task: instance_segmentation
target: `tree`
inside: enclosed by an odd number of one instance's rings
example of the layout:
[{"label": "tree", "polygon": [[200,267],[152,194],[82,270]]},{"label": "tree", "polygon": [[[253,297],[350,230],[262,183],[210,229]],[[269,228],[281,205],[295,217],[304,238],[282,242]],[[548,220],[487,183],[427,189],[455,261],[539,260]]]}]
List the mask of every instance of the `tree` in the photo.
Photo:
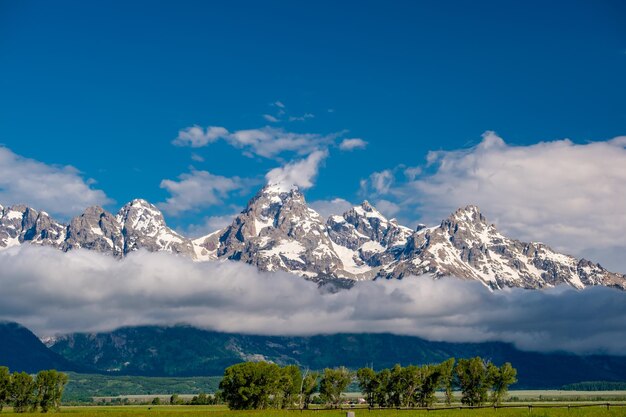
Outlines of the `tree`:
[{"label": "tree", "polygon": [[151,402],[152,405],[160,405],[161,403],[160,397],[154,397],[152,401]]},{"label": "tree", "polygon": [[409,407],[414,405],[415,395],[420,388],[421,380],[420,368],[414,365],[410,365],[403,368],[399,365],[395,365],[391,371],[391,385],[392,389],[391,402],[397,407]]},{"label": "tree", "polygon": [[0,412],[2,412],[3,408],[8,402],[10,397],[11,377],[8,367],[0,367]]},{"label": "tree", "polygon": [[370,368],[362,368],[357,371],[356,375],[361,392],[365,395],[369,407],[373,407],[375,403],[374,400],[374,395],[376,374],[374,370]]},{"label": "tree", "polygon": [[305,409],[308,409],[312,399],[312,395],[318,390],[319,374],[318,372],[307,372],[302,382],[302,388],[301,390],[303,405]]},{"label": "tree", "polygon": [[517,372],[508,361],[499,368],[492,364],[488,364],[488,375],[492,390],[491,396],[491,400],[494,405],[500,404],[508,391],[508,386],[517,382],[516,376]]},{"label": "tree", "polygon": [[483,404],[487,399],[487,395],[490,383],[486,365],[480,357],[475,357],[471,359],[460,359],[457,364],[455,370],[462,393],[461,402],[466,405],[475,406]]},{"label": "tree", "polygon": [[389,369],[383,369],[377,373],[375,378],[373,382],[373,390],[374,402],[381,407],[386,407],[390,405],[390,395],[391,373]]},{"label": "tree", "polygon": [[11,375],[10,397],[15,413],[25,413],[30,407],[34,405],[34,392],[35,384],[33,378],[28,374],[24,372],[19,373],[15,372]]},{"label": "tree", "polygon": [[435,391],[439,388],[442,375],[439,365],[425,365],[419,368],[419,375],[418,379],[419,383],[419,387],[414,397],[414,402],[420,407],[430,407],[435,401]]},{"label": "tree", "polygon": [[199,394],[195,396],[193,396],[190,402],[190,405],[205,405],[207,402],[207,398],[206,394],[202,393]]},{"label": "tree", "polygon": [[51,409],[57,410],[60,406],[60,405],[64,388],[68,381],[67,375],[54,370],[45,370],[38,373],[34,381],[34,385],[36,390],[35,403],[35,407],[39,406],[44,414]]},{"label": "tree", "polygon": [[388,405],[391,406],[398,407],[402,405],[402,395],[405,390],[405,382],[402,373],[402,368],[398,363],[390,370],[389,379],[386,387],[388,400]]},{"label": "tree", "polygon": [[334,368],[335,369],[327,368],[325,369],[320,383],[320,395],[325,402],[333,407],[338,407],[341,401],[341,394],[349,384],[351,380],[351,372],[345,367]]},{"label": "tree", "polygon": [[178,405],[180,400],[179,399],[179,395],[177,394],[172,394],[170,398],[170,405]]},{"label": "tree", "polygon": [[453,396],[454,369],[455,359],[451,358],[439,364],[439,367],[441,375],[440,384],[440,388],[443,388],[445,392],[445,401],[446,405],[451,405],[454,399]]},{"label": "tree", "polygon": [[224,376],[219,386],[221,390],[221,396],[231,409],[264,409],[271,405],[271,398],[277,395],[281,395],[280,386],[281,369],[278,365],[265,362],[246,362],[227,367],[224,373]]},{"label": "tree", "polygon": [[294,365],[289,365],[282,368],[279,381],[280,401],[276,404],[282,408],[287,408],[288,406],[292,406],[297,403],[302,385],[302,376],[299,367]]}]

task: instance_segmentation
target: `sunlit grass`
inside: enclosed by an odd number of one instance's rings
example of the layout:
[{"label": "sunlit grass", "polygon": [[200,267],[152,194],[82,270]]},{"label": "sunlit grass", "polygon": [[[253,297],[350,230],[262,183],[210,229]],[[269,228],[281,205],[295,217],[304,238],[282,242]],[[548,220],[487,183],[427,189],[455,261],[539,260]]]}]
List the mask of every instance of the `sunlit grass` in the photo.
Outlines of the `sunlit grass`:
[{"label": "sunlit grass", "polygon": [[[296,417],[300,416],[319,417],[346,417],[346,410],[312,410],[302,412],[298,410],[266,410],[232,411],[223,406],[174,406],[165,405],[161,406],[98,406],[64,407],[56,414],[68,414],[76,417],[101,415],[109,417],[149,416],[174,417],[186,416],[235,417]],[[439,417],[570,417],[585,417],[589,416],[608,417],[621,417],[626,416],[626,407],[611,407],[608,411],[606,406],[598,406],[583,408],[541,408],[533,407],[532,412],[527,408],[508,409],[442,410],[382,410],[354,409],[356,417],[418,417],[422,416]],[[26,413],[22,416],[41,416],[41,413]],[[4,412],[12,413],[10,409]]]}]

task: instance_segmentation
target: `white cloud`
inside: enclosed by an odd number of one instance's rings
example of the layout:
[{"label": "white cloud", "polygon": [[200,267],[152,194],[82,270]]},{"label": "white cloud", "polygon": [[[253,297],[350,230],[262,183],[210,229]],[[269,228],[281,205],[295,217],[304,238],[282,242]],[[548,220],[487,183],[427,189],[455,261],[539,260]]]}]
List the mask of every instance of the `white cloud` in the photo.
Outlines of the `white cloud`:
[{"label": "white cloud", "polygon": [[325,218],[327,218],[333,215],[341,215],[352,208],[353,204],[346,200],[341,198],[336,198],[331,200],[319,200],[308,203],[310,204],[308,205]]},{"label": "white cloud", "polygon": [[359,194],[366,195],[377,194],[375,195],[385,194],[389,193],[390,190],[395,181],[395,176],[393,170],[382,170],[384,171],[376,172],[370,174],[369,178],[365,180],[361,180],[360,185],[361,189]]},{"label": "white cloud", "polygon": [[380,194],[402,206],[405,217],[414,217],[414,213],[420,213],[420,220],[431,224],[437,222],[457,208],[469,204],[477,204],[489,220],[508,236],[528,241],[542,241],[557,249],[577,256],[590,258],[621,272],[626,272],[626,261],[622,254],[626,251],[626,157],[626,136],[606,141],[576,144],[566,139],[521,146],[508,145],[493,132],[486,132],[480,144],[470,149],[429,152],[423,172],[412,173],[402,180],[388,174],[390,170],[372,174],[362,185],[362,192],[376,195]]},{"label": "white cloud", "polygon": [[184,212],[215,205],[222,204],[224,198],[228,197],[231,192],[244,189],[247,185],[247,181],[238,177],[226,177],[212,174],[206,171],[200,171],[192,169],[190,173],[181,174],[178,181],[166,179],[161,181],[160,187],[168,191],[172,195],[164,202],[158,204],[158,207],[168,214],[173,215],[178,215]]},{"label": "white cloud", "polygon": [[180,131],[178,137],[171,143],[180,146],[202,147],[219,140],[224,140],[233,147],[243,150],[244,154],[250,156],[255,155],[270,159],[279,159],[281,155],[287,153],[299,155],[307,155],[319,149],[328,147],[336,138],[340,136],[343,132],[326,135],[311,133],[300,133],[290,132],[283,129],[268,126],[257,129],[248,129],[231,132],[222,127],[209,127],[205,130],[197,126],[193,126]]},{"label": "white cloud", "polygon": [[395,216],[401,211],[401,207],[397,204],[388,200],[383,199],[375,200],[375,207],[384,215],[389,218],[393,218]]},{"label": "white cloud", "polygon": [[223,127],[210,126],[205,129],[199,126],[195,125],[181,130],[180,130],[177,137],[171,142],[177,146],[187,146],[195,148],[205,146],[227,136],[230,133]]},{"label": "white cloud", "polygon": [[491,292],[478,282],[452,279],[433,280],[427,277],[359,282],[351,290],[332,293],[319,291],[314,283],[286,273],[263,273],[248,265],[231,261],[199,263],[165,253],[137,252],[120,261],[109,256],[82,250],[66,253],[50,248],[25,245],[0,252],[0,286],[3,290],[0,317],[22,323],[41,335],[79,331],[106,331],[122,326],[186,323],[196,326],[220,331],[278,335],[302,335],[347,332],[385,332],[418,336],[433,340],[460,342],[504,341],[513,343],[522,349],[546,351],[563,350],[579,353],[608,353],[622,355],[626,348],[626,292],[607,288],[591,288],[579,291],[567,287],[541,291],[515,289]]},{"label": "white cloud", "polygon": [[204,162],[204,158],[202,156],[192,152],[191,159],[198,162]]},{"label": "white cloud", "polygon": [[315,115],[311,113],[306,113],[301,116],[290,116],[288,120],[291,122],[296,121],[304,121],[308,119],[316,117],[315,116]]},{"label": "white cloud", "polygon": [[285,105],[280,101],[275,101],[273,104],[273,105],[282,109],[286,108],[285,107]]},{"label": "white cloud", "polygon": [[267,158],[274,158],[285,152],[294,153],[298,155],[307,155],[323,147],[327,146],[334,141],[338,134],[323,135],[310,133],[302,133],[288,132],[281,128],[266,127],[259,129],[240,130],[230,134],[227,140],[232,146],[243,149],[253,154]]},{"label": "white cloud", "polygon": [[267,121],[274,123],[279,122],[279,119],[269,114],[263,114],[263,118]]},{"label": "white cloud", "polygon": [[278,184],[288,187],[294,185],[298,186],[302,190],[307,189],[313,186],[313,181],[319,170],[320,165],[328,155],[328,151],[324,150],[319,150],[310,154],[307,158],[291,162],[281,167],[275,168],[270,171],[266,174],[266,179],[269,184]]},{"label": "white cloud", "polygon": [[71,166],[64,166],[50,165],[15,154],[10,149],[0,146],[0,203],[4,205],[23,204],[66,218],[81,213],[87,206],[98,205],[105,205],[113,202],[103,191],[92,188],[94,181],[89,179],[84,179],[79,171]]},{"label": "white cloud", "polygon": [[340,149],[346,151],[351,151],[357,149],[362,149],[366,148],[367,144],[367,142],[359,138],[347,138],[343,140],[342,141],[339,146]]}]

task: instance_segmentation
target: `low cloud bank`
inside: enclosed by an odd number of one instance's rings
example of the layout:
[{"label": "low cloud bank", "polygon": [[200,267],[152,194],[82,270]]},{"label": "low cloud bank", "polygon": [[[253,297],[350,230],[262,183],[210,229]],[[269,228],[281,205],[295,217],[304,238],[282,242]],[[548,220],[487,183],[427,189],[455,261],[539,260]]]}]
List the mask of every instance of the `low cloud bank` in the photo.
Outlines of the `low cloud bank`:
[{"label": "low cloud bank", "polygon": [[76,332],[111,330],[121,326],[186,323],[203,328],[221,331],[274,335],[300,335],[345,332],[385,332],[418,336],[431,340],[460,342],[509,341],[521,349],[543,351],[563,350],[578,353],[624,354],[626,350],[626,292],[605,288],[591,288],[581,291],[565,288],[537,291],[519,289],[491,292],[478,283],[449,278],[437,280],[425,277],[357,283],[353,289],[332,294],[320,291],[314,283],[286,273],[264,273],[242,263],[232,262],[197,263],[165,253],[136,252],[121,261],[105,255],[82,250],[63,253],[54,249],[25,245],[0,252],[0,319],[20,322],[40,335]]}]

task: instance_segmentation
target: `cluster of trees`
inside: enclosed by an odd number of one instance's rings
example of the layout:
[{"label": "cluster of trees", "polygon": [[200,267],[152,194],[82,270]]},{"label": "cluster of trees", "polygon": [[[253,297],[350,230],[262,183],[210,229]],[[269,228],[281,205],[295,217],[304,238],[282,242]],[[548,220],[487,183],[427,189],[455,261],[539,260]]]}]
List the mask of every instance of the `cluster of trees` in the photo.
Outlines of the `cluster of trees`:
[{"label": "cluster of trees", "polygon": [[30,375],[24,372],[11,374],[7,367],[0,367],[0,413],[5,405],[12,405],[14,412],[21,413],[29,411],[35,411],[39,409],[44,412],[59,409],[64,388],[68,381],[67,375],[53,370],[48,370],[40,371],[34,378]]},{"label": "cluster of trees", "polygon": [[461,402],[466,405],[474,406],[483,404],[488,401],[494,404],[499,404],[504,398],[510,385],[516,382],[516,371],[508,362],[499,367],[478,357],[468,359],[460,359],[455,365],[455,359],[450,359],[439,364],[419,366],[412,365],[405,367],[397,365],[390,369],[386,369],[376,372],[370,368],[362,368],[357,371],[356,376],[361,390],[370,406],[391,407],[430,407],[435,401],[435,393],[442,390],[445,394],[445,402],[449,405],[453,400],[453,389],[458,387],[462,393]]},{"label": "cluster of trees", "polygon": [[273,363],[261,362],[247,362],[234,365],[226,369],[220,385],[220,397],[233,409],[290,408],[294,407],[307,408],[312,403],[314,393],[319,392],[318,401],[331,407],[340,406],[342,399],[341,395],[352,382],[357,382],[370,407],[428,407],[434,403],[436,391],[444,391],[446,403],[450,404],[453,400],[453,389],[458,388],[462,391],[461,403],[472,406],[481,405],[488,401],[497,404],[502,401],[508,390],[508,386],[516,382],[516,371],[509,362],[499,367],[478,357],[469,359],[461,359],[456,362],[453,358],[438,364],[418,366],[412,365],[404,367],[397,365],[390,369],[383,369],[377,372],[370,368],[361,368],[355,374],[344,367],[326,369],[321,373],[308,371],[303,375],[298,367],[293,365],[281,367]]},{"label": "cluster of trees", "polygon": [[[169,405],[214,405],[219,404],[219,396],[215,395],[208,395],[204,393],[201,393],[192,397],[191,401],[186,401],[180,398],[178,394],[172,394],[170,398]],[[161,404],[159,397],[155,397],[152,403],[154,405]]]},{"label": "cluster of trees", "polygon": [[282,367],[272,363],[262,362],[244,362],[226,368],[223,379],[220,383],[220,396],[228,404],[231,409],[250,409],[283,408],[292,407],[300,402],[300,395],[304,388],[305,381],[309,376],[303,378],[300,369],[294,365]]}]

